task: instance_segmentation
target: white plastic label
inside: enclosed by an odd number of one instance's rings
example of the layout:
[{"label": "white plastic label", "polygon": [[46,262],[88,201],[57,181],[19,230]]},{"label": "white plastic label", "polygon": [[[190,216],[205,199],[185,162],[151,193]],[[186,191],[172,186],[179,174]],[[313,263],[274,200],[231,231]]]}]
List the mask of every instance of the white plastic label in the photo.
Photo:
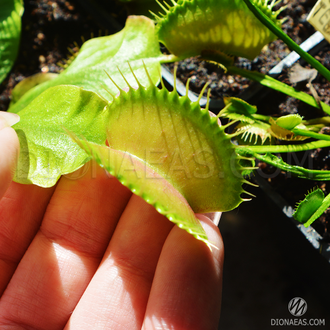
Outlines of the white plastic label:
[{"label": "white plastic label", "polygon": [[329,42],[330,42],[330,0],[319,0],[315,5],[309,14],[307,18],[307,20],[317,31],[321,32],[325,39]]}]

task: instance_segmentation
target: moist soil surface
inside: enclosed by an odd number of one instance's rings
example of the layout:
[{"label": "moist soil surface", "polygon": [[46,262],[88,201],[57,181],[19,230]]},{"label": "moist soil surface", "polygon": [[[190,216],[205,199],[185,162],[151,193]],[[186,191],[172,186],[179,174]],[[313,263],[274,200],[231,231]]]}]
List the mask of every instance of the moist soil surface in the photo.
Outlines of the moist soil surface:
[{"label": "moist soil surface", "polygon": [[[41,0],[37,1],[27,0],[24,3],[25,10],[22,20],[22,34],[19,55],[11,72],[0,86],[0,110],[5,111],[9,107],[11,91],[17,83],[27,77],[39,72],[48,72],[59,73],[67,65],[84,41],[94,36],[113,34],[118,31],[124,26],[127,15],[127,11],[120,3],[95,1],[61,0],[54,1],[48,0]],[[226,75],[222,69],[212,64],[202,61],[198,58],[192,58],[178,63],[177,77],[185,84],[190,77],[190,89],[198,95],[207,81],[211,89],[211,98],[220,99],[224,96],[237,96],[251,86],[251,81],[242,77],[231,75]],[[330,191],[330,186],[325,182],[315,182],[294,178],[266,164],[258,162],[259,172],[293,207],[311,189],[316,186],[320,187],[327,195]],[[268,115],[277,116],[293,113],[298,113],[308,119],[321,116],[315,109],[287,96],[264,88],[248,102],[257,106],[259,113]],[[317,0],[285,0],[279,5],[286,5],[286,9],[280,13],[279,18],[286,18],[282,29],[299,45],[316,31],[305,19]],[[281,40],[277,40],[264,47],[260,55],[252,61],[241,58],[235,58],[235,65],[250,70],[266,73],[290,53],[288,48]],[[298,165],[316,169],[330,169],[330,148],[289,156],[288,161],[293,161]],[[319,74],[312,83],[321,101],[330,104],[330,94],[329,83]],[[326,241],[330,241],[330,212],[326,212],[312,225]],[[327,43],[315,56],[325,67],[330,68],[330,47]],[[278,79],[289,84],[289,69],[284,69]],[[304,82],[293,86],[310,93]],[[330,128],[324,128],[322,133],[330,134]],[[174,64],[167,65],[173,71]],[[302,66],[308,67],[301,61]]]}]

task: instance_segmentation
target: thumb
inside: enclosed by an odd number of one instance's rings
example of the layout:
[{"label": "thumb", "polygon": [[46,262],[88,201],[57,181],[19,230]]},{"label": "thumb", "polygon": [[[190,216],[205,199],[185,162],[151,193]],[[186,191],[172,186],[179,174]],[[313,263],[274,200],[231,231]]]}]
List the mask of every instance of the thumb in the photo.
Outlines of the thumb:
[{"label": "thumb", "polygon": [[19,152],[19,141],[15,131],[10,126],[18,122],[20,117],[16,114],[5,112],[0,112],[0,200],[4,194],[12,180],[16,166]]}]

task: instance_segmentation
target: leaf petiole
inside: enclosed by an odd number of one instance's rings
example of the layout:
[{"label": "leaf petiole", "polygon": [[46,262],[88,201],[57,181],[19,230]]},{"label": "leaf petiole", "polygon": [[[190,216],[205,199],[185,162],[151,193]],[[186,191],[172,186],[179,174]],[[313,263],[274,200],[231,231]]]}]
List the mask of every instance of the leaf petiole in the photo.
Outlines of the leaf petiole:
[{"label": "leaf petiole", "polygon": [[295,128],[291,130],[294,134],[309,137],[314,138],[319,140],[330,141],[330,135],[322,134],[313,132],[308,130]]},{"label": "leaf petiole", "polygon": [[[253,153],[281,153],[296,152],[303,151],[320,148],[329,147],[330,147],[330,141],[322,140],[318,140],[320,141],[314,141],[307,143],[303,144],[291,145],[260,145],[246,146],[242,146],[236,147],[236,150],[240,152],[239,153],[243,152],[245,154],[249,154],[249,151]],[[246,149],[245,151],[243,150]]]},{"label": "leaf petiole", "polygon": [[330,181],[330,171],[319,170],[315,170],[307,169],[303,167],[295,165],[291,165],[285,162],[280,158],[269,153],[265,154],[253,153],[251,155],[256,158],[263,162],[273,166],[296,176],[300,178],[311,180],[322,181]]}]

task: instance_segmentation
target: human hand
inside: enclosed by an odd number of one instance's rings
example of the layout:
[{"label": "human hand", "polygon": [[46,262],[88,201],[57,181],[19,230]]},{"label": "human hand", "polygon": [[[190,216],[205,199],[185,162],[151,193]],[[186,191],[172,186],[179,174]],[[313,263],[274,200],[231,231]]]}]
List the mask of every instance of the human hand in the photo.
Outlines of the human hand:
[{"label": "human hand", "polygon": [[[204,215],[198,215],[209,238],[219,249],[210,251],[205,244],[171,223],[151,206],[130,191],[93,162],[89,162],[82,169],[71,175],[62,177],[55,187],[49,188],[11,183],[0,203],[0,296],[0,329],[89,329],[190,329],[217,329],[220,307],[223,257],[224,253],[222,240],[217,226]],[[9,183],[17,154],[17,138],[9,127],[0,132],[0,192],[4,192]]]}]

